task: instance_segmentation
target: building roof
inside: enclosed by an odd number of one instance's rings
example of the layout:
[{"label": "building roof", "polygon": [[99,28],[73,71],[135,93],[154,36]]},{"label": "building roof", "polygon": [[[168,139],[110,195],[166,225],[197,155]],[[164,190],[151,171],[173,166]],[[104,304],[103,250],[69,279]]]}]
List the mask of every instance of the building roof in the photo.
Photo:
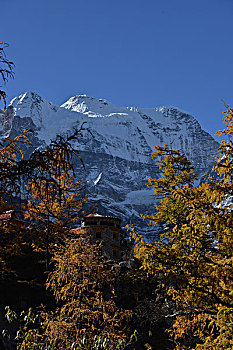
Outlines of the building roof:
[{"label": "building roof", "polygon": [[85,218],[82,219],[89,218],[99,218],[112,219],[116,220],[121,221],[121,219],[117,217],[105,215],[101,215],[97,213],[92,213],[90,214],[89,214],[83,217]]},{"label": "building roof", "polygon": [[97,213],[91,213],[93,214],[89,214],[84,217],[103,217],[103,216]]},{"label": "building roof", "polygon": [[12,213],[13,215],[14,210],[10,210],[4,213],[0,214],[0,220],[10,220],[12,217]]}]

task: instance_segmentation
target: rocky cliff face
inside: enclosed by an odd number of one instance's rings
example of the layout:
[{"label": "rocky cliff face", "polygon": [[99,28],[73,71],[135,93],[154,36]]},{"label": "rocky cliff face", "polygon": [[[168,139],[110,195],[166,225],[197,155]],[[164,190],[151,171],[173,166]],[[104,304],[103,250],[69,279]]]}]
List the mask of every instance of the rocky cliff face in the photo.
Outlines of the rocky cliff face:
[{"label": "rocky cliff face", "polygon": [[217,153],[218,143],[206,132],[202,130],[197,120],[185,112],[173,107],[162,107],[150,109],[133,107],[118,107],[103,99],[99,100],[85,95],[72,97],[60,107],[44,100],[36,94],[29,92],[15,98],[11,101],[7,112],[0,111],[0,137],[13,136],[21,132],[26,128],[36,130],[32,140],[34,148],[39,146],[43,147],[58,134],[70,132],[85,122],[93,134],[85,133],[77,146],[81,152],[86,168],[80,171],[85,178],[90,203],[98,202],[100,212],[119,216],[123,218],[123,223],[135,223],[150,239],[156,236],[154,227],[148,227],[140,217],[140,213],[152,213],[154,198],[152,191],[146,189],[145,184],[148,177],[159,175],[155,165],[151,158],[153,150],[153,145],[162,145],[166,143],[174,149],[181,148],[191,161],[201,177],[210,167],[213,160],[213,155]]}]

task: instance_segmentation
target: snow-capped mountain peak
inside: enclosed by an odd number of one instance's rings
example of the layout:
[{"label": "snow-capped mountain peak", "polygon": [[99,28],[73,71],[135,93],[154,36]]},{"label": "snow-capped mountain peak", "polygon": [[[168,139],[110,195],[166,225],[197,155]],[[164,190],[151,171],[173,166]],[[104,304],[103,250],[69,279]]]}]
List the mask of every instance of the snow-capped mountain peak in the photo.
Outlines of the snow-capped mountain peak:
[{"label": "snow-capped mountain peak", "polygon": [[117,107],[111,103],[104,99],[96,99],[96,98],[85,95],[78,95],[72,97],[67,101],[61,105],[61,107],[69,110],[72,111],[90,114],[91,115],[92,111],[96,116],[100,115],[106,115],[110,113],[114,110],[119,110],[119,107]]},{"label": "snow-capped mountain peak", "polygon": [[218,143],[206,132],[201,127],[197,120],[189,114],[174,107],[168,106],[149,108],[127,107],[119,107],[103,99],[98,99],[84,95],[73,96],[59,107],[43,99],[33,92],[26,92],[12,100],[6,113],[0,112],[0,138],[8,135],[12,137],[26,129],[36,130],[32,137],[33,148],[45,146],[58,134],[70,133],[73,129],[78,127],[85,121],[92,134],[87,132],[77,145],[82,154],[86,169],[83,175],[87,182],[88,186],[92,186],[89,199],[93,202],[98,202],[100,211],[115,215],[120,215],[125,222],[136,221],[143,227],[139,213],[147,213],[153,205],[154,198],[151,192],[145,189],[147,178],[151,176],[158,176],[158,170],[151,159],[151,155],[154,151],[153,146],[167,144],[174,149],[182,149],[191,161],[200,176],[208,170],[213,159],[213,155],[217,153]]}]

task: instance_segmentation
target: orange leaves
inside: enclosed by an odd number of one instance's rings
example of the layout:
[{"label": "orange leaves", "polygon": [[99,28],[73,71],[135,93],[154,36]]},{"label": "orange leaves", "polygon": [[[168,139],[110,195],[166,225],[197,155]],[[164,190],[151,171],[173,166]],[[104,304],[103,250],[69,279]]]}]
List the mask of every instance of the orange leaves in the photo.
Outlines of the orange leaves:
[{"label": "orange leaves", "polygon": [[12,140],[8,138],[7,137],[4,141],[5,143],[4,147],[3,144],[1,149],[0,147],[0,163],[8,163],[11,165],[15,164],[18,159],[17,157],[17,153],[19,152],[21,156],[21,161],[23,158],[23,152],[21,148],[22,143],[23,144],[30,145],[30,141],[27,134],[30,132],[28,130],[24,130],[23,134],[17,136]]},{"label": "orange leaves", "polygon": [[[229,105],[225,104],[226,110],[227,111],[223,112],[223,122],[225,125],[224,129],[216,132],[216,135],[220,136],[225,135],[229,137],[230,138],[233,134],[233,110]],[[226,145],[226,143],[227,142],[223,141],[223,145]]]},{"label": "orange leaves", "polygon": [[117,277],[116,273],[109,269],[104,263],[101,253],[101,246],[96,244],[90,244],[89,239],[83,235],[79,235],[76,239],[66,242],[66,247],[61,247],[55,254],[53,260],[55,269],[49,276],[47,287],[51,289],[60,305],[54,314],[46,314],[47,323],[46,332],[49,337],[55,339],[58,343],[62,342],[65,347],[69,348],[72,343],[78,345],[84,336],[92,342],[95,335],[99,335],[110,338],[113,343],[117,343],[120,338],[124,337],[124,331],[123,322],[125,318],[130,317],[130,313],[122,310],[117,307],[115,303],[114,281]]},{"label": "orange leaves", "polygon": [[39,165],[35,168],[27,187],[28,195],[27,217],[39,221],[50,223],[50,227],[55,226],[59,228],[66,227],[78,222],[79,217],[79,213],[87,199],[81,195],[82,187],[82,179],[78,181],[74,177],[74,173],[72,160],[78,152],[77,150],[73,148],[68,139],[58,135],[56,140],[52,141],[50,146],[45,150],[41,152],[37,151],[34,156],[34,161]]}]

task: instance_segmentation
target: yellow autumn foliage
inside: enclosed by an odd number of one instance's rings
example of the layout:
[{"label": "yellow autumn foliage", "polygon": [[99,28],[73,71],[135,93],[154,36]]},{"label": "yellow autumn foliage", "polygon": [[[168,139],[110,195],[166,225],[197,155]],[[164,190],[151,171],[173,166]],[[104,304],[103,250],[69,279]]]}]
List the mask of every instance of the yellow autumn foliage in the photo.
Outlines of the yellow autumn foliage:
[{"label": "yellow autumn foliage", "polygon": [[224,135],[226,139],[220,143],[218,158],[216,157],[213,169],[214,175],[208,178],[206,182],[198,187],[194,187],[194,182],[197,178],[188,159],[178,150],[170,150],[166,144],[162,147],[156,146],[152,158],[158,159],[157,164],[163,174],[157,179],[149,178],[147,186],[153,189],[155,194],[160,197],[160,201],[155,204],[154,214],[143,217],[154,224],[165,225],[165,231],[158,242],[147,243],[137,234],[133,232],[137,240],[135,251],[136,255],[142,262],[143,269],[148,273],[152,273],[158,277],[175,304],[175,308],[168,317],[173,320],[173,326],[170,333],[176,344],[176,349],[215,349],[222,350],[233,349],[233,240],[233,205],[224,205],[225,201],[228,197],[233,195],[233,147],[232,143],[233,129],[233,110],[228,105],[224,116],[224,129],[217,134]]}]

